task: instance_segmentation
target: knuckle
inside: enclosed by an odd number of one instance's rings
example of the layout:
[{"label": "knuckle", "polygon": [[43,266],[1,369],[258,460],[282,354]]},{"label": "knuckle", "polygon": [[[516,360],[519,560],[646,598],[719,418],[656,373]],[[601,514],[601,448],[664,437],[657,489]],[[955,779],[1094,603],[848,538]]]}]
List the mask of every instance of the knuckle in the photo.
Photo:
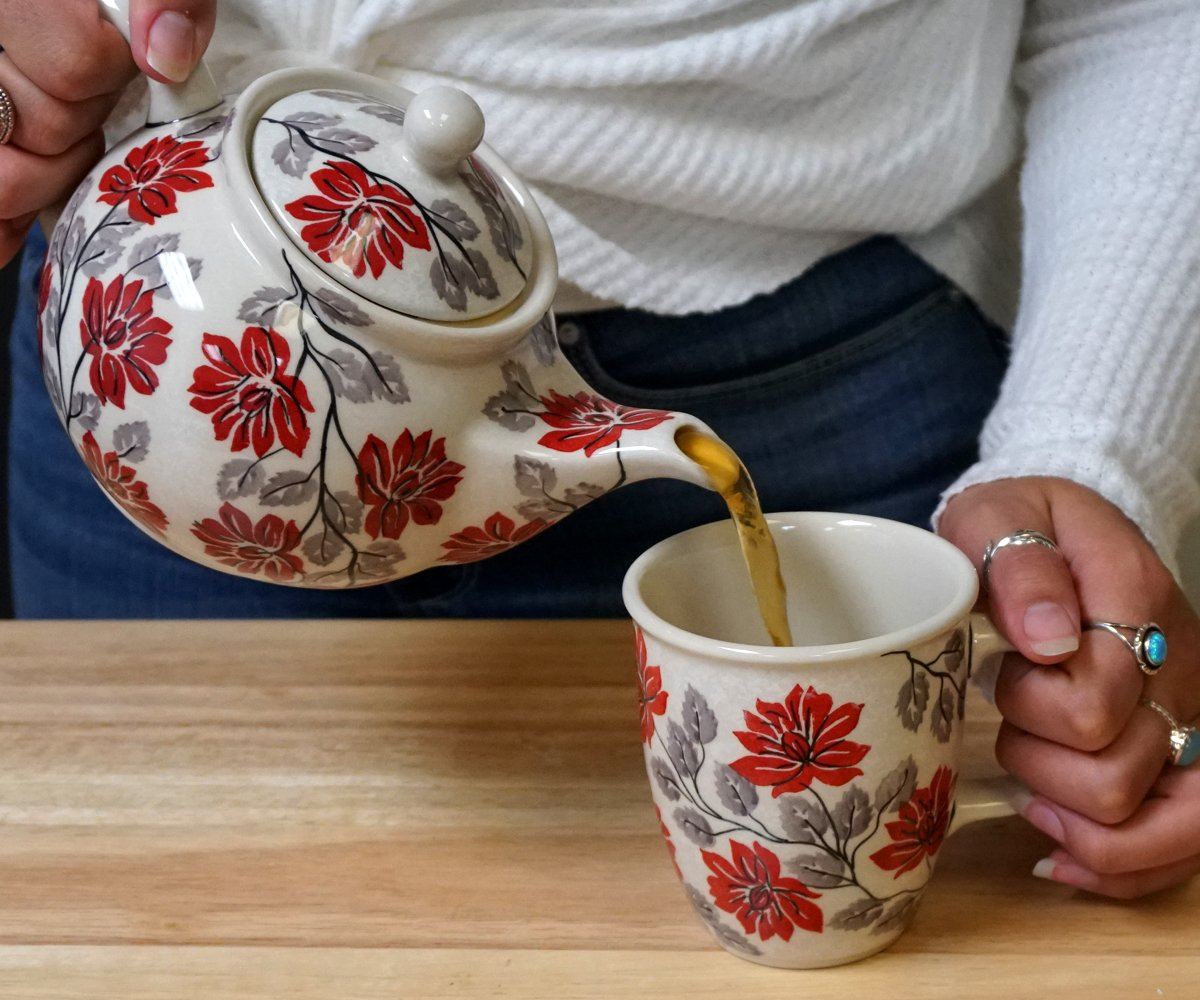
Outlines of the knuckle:
[{"label": "knuckle", "polygon": [[1129,819],[1141,804],[1144,792],[1135,776],[1125,768],[1114,768],[1100,770],[1092,798],[1092,818],[1098,822],[1107,825],[1114,825]]},{"label": "knuckle", "polygon": [[43,155],[53,156],[65,152],[77,141],[82,130],[70,107],[53,100],[39,110],[33,122],[29,123],[27,145],[28,151]]},{"label": "knuckle", "polygon": [[1116,874],[1121,871],[1124,852],[1114,837],[1104,832],[1093,832],[1073,839],[1071,845],[1071,853],[1086,867],[1098,874]]},{"label": "knuckle", "polygon": [[1097,752],[1110,745],[1122,731],[1122,721],[1111,701],[1092,687],[1074,693],[1065,713],[1076,748],[1088,752]]},{"label": "knuckle", "polygon": [[20,178],[10,170],[0,172],[0,219],[9,219],[18,214],[19,201],[23,186]]},{"label": "knuckle", "polygon": [[102,82],[105,78],[105,66],[103,52],[99,46],[88,45],[70,53],[70,58],[58,61],[47,75],[47,92],[58,99],[69,102],[83,101],[96,96],[103,92]]}]

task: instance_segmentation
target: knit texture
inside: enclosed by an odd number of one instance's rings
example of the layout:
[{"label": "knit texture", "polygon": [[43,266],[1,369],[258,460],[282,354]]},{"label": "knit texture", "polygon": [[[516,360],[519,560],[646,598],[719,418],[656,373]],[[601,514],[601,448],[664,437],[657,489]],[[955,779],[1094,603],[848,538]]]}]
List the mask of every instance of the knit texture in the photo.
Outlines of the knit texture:
[{"label": "knit texture", "polygon": [[[210,63],[228,90],[285,64],[333,64],[371,72],[415,89],[440,80],[461,83],[485,108],[489,142],[530,182],[555,234],[564,279],[599,299],[666,313],[715,310],[775,289],[831,252],[875,233],[896,233],[969,292],[993,318],[1015,322],[1013,364],[981,442],[982,460],[945,494],[1000,476],[1066,475],[1104,494],[1138,523],[1169,562],[1184,524],[1200,510],[1199,358],[1200,260],[1200,3],[1187,0],[655,0],[569,4],[530,0],[223,0]],[[1017,311],[1018,254],[1009,244],[1018,212],[1005,181],[1020,154],[1022,112],[1013,72],[1029,103],[1025,123],[1023,278]]]}]

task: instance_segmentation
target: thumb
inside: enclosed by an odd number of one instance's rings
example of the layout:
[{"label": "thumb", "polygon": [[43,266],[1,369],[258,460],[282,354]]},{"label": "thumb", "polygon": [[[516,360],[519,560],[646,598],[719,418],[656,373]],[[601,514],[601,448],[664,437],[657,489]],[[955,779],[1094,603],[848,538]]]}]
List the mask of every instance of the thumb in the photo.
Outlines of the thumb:
[{"label": "thumb", "polygon": [[215,24],[216,0],[130,0],[130,46],[135,61],[141,70],[154,79],[168,83],[182,83],[192,73],[210,42]]},{"label": "thumb", "polygon": [[985,581],[982,576],[982,558],[987,545],[1020,530],[1034,529],[1054,540],[1053,522],[1043,494],[1029,496],[1027,490],[1002,481],[969,488],[949,503],[939,525],[939,532],[968,555],[981,573],[981,582],[995,623],[1026,659],[1043,664],[1060,662],[1078,649],[1080,632],[1080,608],[1073,578],[1064,555],[1037,544],[1007,545],[995,551]]}]

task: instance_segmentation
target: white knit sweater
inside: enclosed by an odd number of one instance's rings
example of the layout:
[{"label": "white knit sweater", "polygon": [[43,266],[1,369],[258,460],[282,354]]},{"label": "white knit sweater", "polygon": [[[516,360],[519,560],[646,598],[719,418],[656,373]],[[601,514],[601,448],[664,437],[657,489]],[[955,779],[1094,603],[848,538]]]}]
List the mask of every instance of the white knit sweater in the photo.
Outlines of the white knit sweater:
[{"label": "white knit sweater", "polygon": [[[994,478],[1036,474],[1065,476],[1094,488],[1124,509],[1171,562],[1184,525],[1200,508],[1200,82],[1200,3],[1195,0],[636,0],[591,0],[587,3],[487,0],[223,0],[210,64],[229,90],[275,67],[303,63],[336,64],[376,73],[415,88],[439,78],[460,82],[484,106],[489,140],[534,187],[557,240],[564,279],[592,297],[667,313],[719,309],[776,288],[828,254],[873,233],[896,233],[1013,328],[1015,352],[1001,398],[982,434],[982,459],[948,493]],[[1019,156],[1023,121],[1023,274],[1010,241],[1018,211],[1002,180]]]}]

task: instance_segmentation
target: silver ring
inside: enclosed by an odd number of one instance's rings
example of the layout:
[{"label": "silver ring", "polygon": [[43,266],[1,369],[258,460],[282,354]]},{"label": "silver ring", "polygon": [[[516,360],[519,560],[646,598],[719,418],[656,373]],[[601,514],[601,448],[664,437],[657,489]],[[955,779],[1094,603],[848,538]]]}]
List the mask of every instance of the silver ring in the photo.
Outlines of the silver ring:
[{"label": "silver ring", "polygon": [[1005,536],[997,540],[989,541],[983,553],[981,565],[981,578],[983,585],[987,586],[991,562],[996,553],[1007,546],[1018,546],[1036,544],[1056,553],[1060,551],[1056,543],[1042,532],[1034,529],[1022,529]]},{"label": "silver ring", "polygon": [[1170,748],[1167,756],[1173,766],[1187,766],[1200,760],[1200,730],[1193,726],[1183,726],[1165,707],[1150,699],[1143,699],[1141,705],[1155,712],[1165,720],[1170,727]]},{"label": "silver ring", "polygon": [[15,130],[16,118],[16,110],[10,95],[4,88],[0,85],[0,145],[7,145],[11,140]]},{"label": "silver ring", "polygon": [[1140,670],[1148,676],[1153,676],[1162,668],[1166,661],[1168,649],[1167,638],[1161,628],[1154,622],[1147,622],[1139,626],[1106,621],[1095,621],[1087,624],[1087,628],[1106,631],[1121,640],[1133,655]]}]

